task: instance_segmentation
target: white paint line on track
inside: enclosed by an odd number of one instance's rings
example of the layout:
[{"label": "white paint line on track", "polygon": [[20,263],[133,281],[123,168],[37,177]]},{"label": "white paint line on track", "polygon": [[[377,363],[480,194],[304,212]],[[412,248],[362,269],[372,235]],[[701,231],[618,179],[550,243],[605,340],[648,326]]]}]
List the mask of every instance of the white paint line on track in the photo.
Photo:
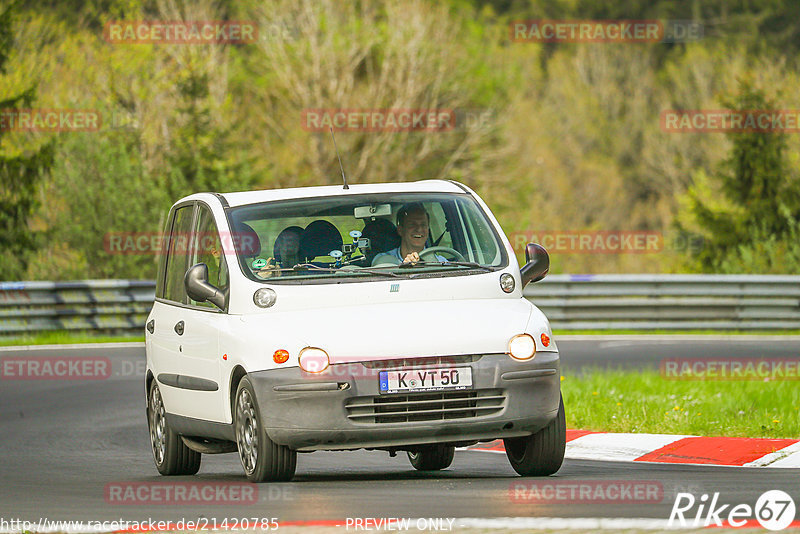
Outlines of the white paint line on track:
[{"label": "white paint line on track", "polygon": [[567,443],[566,448],[566,455],[572,459],[580,459],[614,461],[632,461],[646,454],[689,436],[677,435],[619,433],[600,433],[581,436]]},{"label": "white paint line on track", "polygon": [[743,465],[746,467],[771,467],[794,468],[800,468],[800,442],[798,442],[775,452],[767,454],[758,459]]},{"label": "white paint line on track", "polygon": [[[668,520],[647,518],[568,518],[546,517],[502,517],[500,518],[453,518],[452,526],[460,529],[517,530],[533,531],[544,530],[608,530],[617,531],[633,529],[646,530],[676,530],[682,527],[668,526]],[[41,533],[66,532],[72,534],[91,534],[115,532],[118,530],[101,527],[99,520],[96,527],[93,521],[90,527],[88,523],[78,524],[67,521],[40,527],[34,522],[32,532]],[[329,528],[336,528],[335,525],[310,525],[294,524],[290,521],[287,528],[298,527],[302,529]],[[21,529],[0,529],[0,534],[19,534]],[[409,518],[409,524],[416,527],[417,519]],[[409,528],[408,531],[430,531],[418,528]],[[105,522],[107,526],[115,522]],[[140,532],[153,532],[145,529]],[[73,523],[69,527],[66,523]],[[309,523],[315,523],[312,519]]]},{"label": "white paint line on track", "polygon": [[0,352],[26,351],[37,350],[71,350],[87,348],[89,349],[104,348],[110,349],[117,348],[145,348],[145,342],[111,342],[109,343],[86,343],[64,344],[34,345],[0,346]]},{"label": "white paint line on track", "polygon": [[455,525],[462,528],[479,528],[493,530],[499,529],[524,530],[609,530],[618,531],[631,529],[656,530],[681,529],[677,526],[669,527],[667,519],[633,518],[564,518],[542,517],[520,517],[518,518],[494,518],[490,519],[474,518],[468,518],[456,519]]}]

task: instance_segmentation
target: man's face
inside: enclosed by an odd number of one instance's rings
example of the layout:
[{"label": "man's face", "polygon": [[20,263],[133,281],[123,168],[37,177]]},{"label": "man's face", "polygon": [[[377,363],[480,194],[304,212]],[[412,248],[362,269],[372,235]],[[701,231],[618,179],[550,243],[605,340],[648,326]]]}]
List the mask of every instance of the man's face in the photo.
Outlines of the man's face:
[{"label": "man's face", "polygon": [[404,248],[419,251],[423,249],[428,236],[428,219],[426,213],[422,212],[413,212],[406,215],[402,225],[398,226],[398,232],[401,238],[401,243]]}]

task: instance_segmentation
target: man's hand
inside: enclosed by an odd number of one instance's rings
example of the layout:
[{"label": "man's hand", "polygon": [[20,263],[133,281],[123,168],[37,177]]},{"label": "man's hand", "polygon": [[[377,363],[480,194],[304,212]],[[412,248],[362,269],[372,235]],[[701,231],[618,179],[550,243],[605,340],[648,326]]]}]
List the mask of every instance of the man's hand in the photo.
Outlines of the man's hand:
[{"label": "man's hand", "polygon": [[418,253],[419,252],[412,252],[405,256],[403,263],[410,264],[415,264],[420,261],[420,257]]}]

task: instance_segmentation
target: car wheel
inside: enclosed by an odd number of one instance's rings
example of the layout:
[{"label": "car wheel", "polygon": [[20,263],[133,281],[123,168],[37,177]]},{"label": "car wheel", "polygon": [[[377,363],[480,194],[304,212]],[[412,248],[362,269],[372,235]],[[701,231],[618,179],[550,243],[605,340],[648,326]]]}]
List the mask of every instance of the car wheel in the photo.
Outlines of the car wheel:
[{"label": "car wheel", "polygon": [[455,447],[442,444],[424,446],[415,452],[408,452],[408,457],[412,466],[416,469],[423,471],[444,469],[451,465],[454,458]]},{"label": "car wheel", "polygon": [[183,442],[181,438],[167,423],[165,407],[157,385],[154,380],[149,391],[148,414],[148,423],[151,446],[156,467],[161,475],[193,475],[198,472],[201,462],[201,454],[188,448]]},{"label": "car wheel", "polygon": [[557,472],[562,465],[565,452],[566,436],[565,412],[562,397],[556,418],[544,428],[532,435],[519,438],[504,439],[504,445],[508,459],[515,471],[522,476],[546,476]]},{"label": "car wheel", "polygon": [[268,436],[262,424],[255,394],[251,382],[245,377],[240,381],[237,391],[235,409],[235,432],[240,459],[247,478],[252,482],[279,481],[288,481],[293,477],[296,467],[297,453],[285,446],[274,443]]}]

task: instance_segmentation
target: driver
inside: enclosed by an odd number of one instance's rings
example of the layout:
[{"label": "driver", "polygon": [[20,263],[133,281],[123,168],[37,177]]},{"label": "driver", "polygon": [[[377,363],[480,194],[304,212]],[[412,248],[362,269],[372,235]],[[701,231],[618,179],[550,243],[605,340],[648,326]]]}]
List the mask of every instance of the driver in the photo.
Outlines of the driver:
[{"label": "driver", "polygon": [[[430,218],[422,203],[417,202],[404,205],[397,214],[397,232],[402,240],[398,247],[376,255],[372,262],[373,266],[384,263],[409,263],[414,264],[420,261],[420,252],[424,251],[429,232],[429,222]],[[436,261],[443,262],[448,260],[435,253]]]}]

